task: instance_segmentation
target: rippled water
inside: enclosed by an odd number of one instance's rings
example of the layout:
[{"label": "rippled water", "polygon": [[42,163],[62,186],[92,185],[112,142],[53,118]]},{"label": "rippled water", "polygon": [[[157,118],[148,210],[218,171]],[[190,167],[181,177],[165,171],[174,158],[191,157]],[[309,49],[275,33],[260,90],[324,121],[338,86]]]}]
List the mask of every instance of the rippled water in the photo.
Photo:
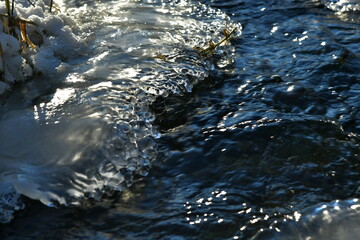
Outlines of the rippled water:
[{"label": "rippled water", "polygon": [[[3,239],[268,239],[352,239],[359,231],[359,133],[360,21],[357,1],[231,1],[209,0],[202,3],[183,1],[114,1],[67,3],[68,12],[79,21],[79,28],[88,50],[69,60],[56,79],[39,79],[19,88],[3,105],[1,111],[1,171],[3,220],[9,220],[15,208],[26,208],[15,212],[14,220],[1,226]],[[209,59],[202,59],[192,48],[209,40],[221,38],[222,28],[242,24],[242,35]],[[63,204],[57,208],[45,207],[38,200],[48,205]],[[18,198],[18,193],[34,199]]]}]

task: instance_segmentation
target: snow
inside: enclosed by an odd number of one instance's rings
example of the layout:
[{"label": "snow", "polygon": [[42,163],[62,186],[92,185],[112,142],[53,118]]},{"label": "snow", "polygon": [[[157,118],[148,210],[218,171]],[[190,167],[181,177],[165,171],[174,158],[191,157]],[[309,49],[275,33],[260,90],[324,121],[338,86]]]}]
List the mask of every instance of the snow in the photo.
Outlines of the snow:
[{"label": "snow", "polygon": [[[8,21],[7,17],[0,17],[0,42],[3,52],[0,56],[0,95],[11,89],[12,83],[28,80],[35,74],[42,74],[49,77],[56,74],[62,63],[62,60],[74,55],[74,54],[81,44],[80,39],[73,32],[68,22],[74,24],[74,22],[69,21],[69,17],[63,13],[55,12],[49,12],[49,5],[42,0],[37,1],[35,7],[30,5],[27,0],[16,0],[14,8],[14,17],[18,17],[22,19],[34,22],[35,26],[31,24],[27,24],[27,34],[32,42],[37,46],[34,49],[29,46],[24,46],[26,43],[20,43],[19,39],[9,34],[7,25],[3,24]],[[6,14],[5,1],[0,1],[0,13]],[[19,27],[15,27],[15,31],[18,36],[21,35]]]}]

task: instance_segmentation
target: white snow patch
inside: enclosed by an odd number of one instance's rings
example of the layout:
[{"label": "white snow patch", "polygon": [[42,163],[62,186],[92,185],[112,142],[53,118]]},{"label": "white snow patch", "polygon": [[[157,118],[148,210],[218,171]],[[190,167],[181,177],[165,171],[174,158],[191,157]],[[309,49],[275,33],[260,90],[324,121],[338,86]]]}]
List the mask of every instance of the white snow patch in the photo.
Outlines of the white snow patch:
[{"label": "white snow patch", "polygon": [[[32,42],[36,45],[36,49],[32,49],[28,46],[21,46],[20,41],[15,37],[9,34],[6,27],[0,20],[0,27],[3,31],[0,32],[0,42],[3,52],[0,56],[0,95],[10,88],[11,84],[17,81],[23,81],[33,76],[33,74],[41,72],[42,74],[50,76],[57,73],[60,65],[67,59],[76,55],[81,44],[80,38],[75,35],[68,23],[72,24],[76,29],[75,22],[69,17],[62,13],[49,12],[49,5],[42,0],[36,1],[35,7],[30,5],[27,0],[16,0],[14,8],[14,17],[17,17],[34,22],[35,26],[31,24],[27,24],[27,34]],[[0,13],[6,14],[5,2],[0,1]],[[14,31],[20,37],[21,33],[17,26]],[[3,19],[7,20],[5,16]]]}]

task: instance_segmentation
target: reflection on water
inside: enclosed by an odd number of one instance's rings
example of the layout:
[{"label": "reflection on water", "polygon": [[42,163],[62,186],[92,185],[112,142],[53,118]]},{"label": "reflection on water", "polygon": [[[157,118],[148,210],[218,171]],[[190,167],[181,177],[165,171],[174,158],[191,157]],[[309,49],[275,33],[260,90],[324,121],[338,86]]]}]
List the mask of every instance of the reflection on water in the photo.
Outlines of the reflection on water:
[{"label": "reflection on water", "polygon": [[340,239],[344,240],[357,239],[360,233],[360,214],[359,209],[360,207],[358,199],[353,199],[346,201],[341,201],[337,200],[328,204],[324,204],[303,210],[303,216],[299,216],[299,218],[294,221],[286,222],[287,221],[279,222],[274,222],[270,229],[274,228],[278,231],[263,231],[253,238],[254,240],[267,239],[277,239],[281,240],[294,239],[324,240],[326,239],[333,240]]}]

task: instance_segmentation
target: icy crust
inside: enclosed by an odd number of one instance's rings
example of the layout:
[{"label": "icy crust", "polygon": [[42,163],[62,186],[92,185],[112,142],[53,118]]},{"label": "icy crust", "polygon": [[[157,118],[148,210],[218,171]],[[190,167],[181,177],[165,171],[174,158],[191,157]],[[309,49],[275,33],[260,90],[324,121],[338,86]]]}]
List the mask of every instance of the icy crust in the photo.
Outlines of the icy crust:
[{"label": "icy crust", "polygon": [[358,0],[322,0],[326,7],[334,11],[339,12],[347,12],[356,11],[360,11],[360,1]]},{"label": "icy crust", "polygon": [[24,204],[19,200],[20,194],[15,191],[8,183],[0,183],[0,223],[5,223],[12,219],[15,211],[24,208]]},{"label": "icy crust", "polygon": [[[77,18],[77,22],[82,22],[83,30],[88,29],[92,30],[97,23],[97,27],[103,35],[97,40],[100,50],[106,43],[109,47],[115,45],[129,57],[129,66],[111,73],[116,78],[122,76],[138,83],[140,88],[146,92],[157,95],[167,95],[171,92],[176,93],[191,91],[193,84],[207,77],[210,70],[214,68],[214,61],[205,61],[193,48],[198,47],[207,47],[210,41],[217,42],[224,37],[223,33],[224,29],[231,30],[237,28],[232,37],[236,38],[241,35],[242,29],[241,24],[233,22],[226,14],[219,10],[213,9],[197,1],[183,0],[157,0],[149,1],[144,0],[140,1],[104,1],[96,2],[95,6],[82,5],[81,7],[71,8],[67,10]],[[215,53],[216,64],[225,66],[231,62],[233,58],[227,54],[233,54],[234,50],[229,43],[228,46],[220,46]],[[87,74],[96,74],[93,68]],[[92,10],[102,8],[101,12]]]},{"label": "icy crust", "polygon": [[[35,25],[27,23],[27,34],[36,47],[34,49],[29,46],[25,46],[25,43],[20,44],[19,39],[9,34],[8,33],[7,17],[4,16],[0,22],[0,42],[3,50],[3,54],[0,58],[0,71],[1,75],[0,82],[0,95],[10,89],[11,85],[15,82],[31,78],[35,74],[44,74],[50,76],[56,73],[58,68],[65,58],[67,59],[74,54],[74,50],[78,48],[80,43],[78,38],[72,31],[68,23],[69,17],[61,13],[50,13],[47,5],[41,0],[35,1],[35,7],[30,5],[27,0],[16,0],[14,6],[14,17],[18,17],[25,20],[32,21]],[[0,13],[6,14],[5,1],[0,2]],[[15,29],[16,35],[20,37],[21,35],[18,25]]]},{"label": "icy crust", "polygon": [[[224,66],[230,62],[234,49],[230,46],[220,46],[214,53],[216,57],[208,59],[200,56],[193,47],[206,45],[211,40],[216,42],[223,37],[223,28],[238,28],[237,34],[241,34],[241,25],[232,23],[226,15],[197,2],[185,1],[96,1],[90,6],[69,2],[67,13],[76,20],[58,17],[46,25],[51,33],[41,46],[27,52],[25,56],[35,67],[37,62],[47,59],[47,66],[55,71],[48,74],[60,73],[65,76],[62,85],[50,94],[37,93],[43,84],[27,84],[29,102],[37,102],[30,108],[0,109],[0,149],[5,149],[0,155],[0,181],[6,183],[8,192],[0,193],[0,198],[13,191],[18,195],[10,195],[13,203],[18,202],[19,194],[38,200],[48,206],[61,205],[80,205],[84,198],[99,198],[108,192],[121,190],[125,186],[131,185],[133,176],[137,174],[146,175],[156,155],[156,143],[154,139],[160,136],[153,124],[153,117],[149,110],[149,105],[160,95],[165,97],[171,93],[182,93],[191,90],[193,84],[207,77],[215,65]],[[76,22],[84,43],[88,46],[84,51],[81,59],[72,64],[62,64],[59,59],[64,59],[78,41],[67,27],[56,27],[67,22]],[[7,222],[11,220],[11,212],[20,205],[12,204],[6,206],[8,215],[4,216],[0,221]],[[37,23],[39,16],[30,13],[27,17]],[[69,46],[63,44],[69,40]],[[48,46],[41,52],[42,46]],[[37,54],[30,53],[36,50]]]}]

